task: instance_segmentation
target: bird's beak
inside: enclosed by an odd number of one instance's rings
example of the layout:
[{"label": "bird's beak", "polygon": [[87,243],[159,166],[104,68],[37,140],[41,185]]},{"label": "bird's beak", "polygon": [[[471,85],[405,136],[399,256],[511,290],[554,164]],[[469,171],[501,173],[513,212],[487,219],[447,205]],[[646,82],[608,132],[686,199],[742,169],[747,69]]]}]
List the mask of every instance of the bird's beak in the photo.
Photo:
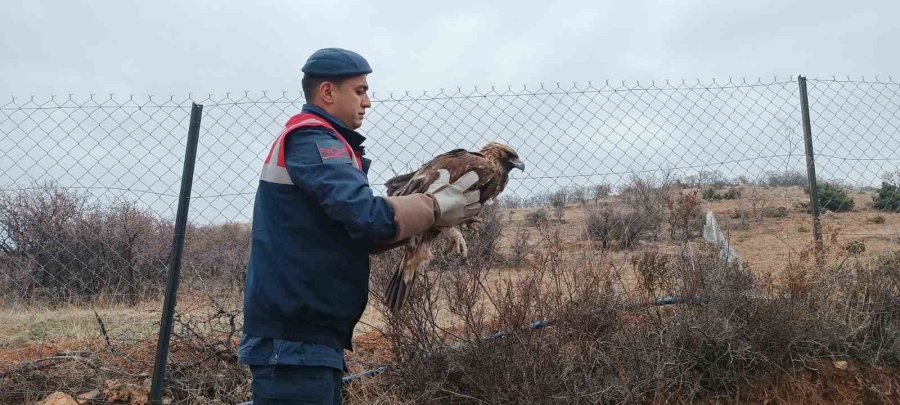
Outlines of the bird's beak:
[{"label": "bird's beak", "polygon": [[525,163],[520,160],[513,160],[511,163],[513,166],[514,167],[524,172],[525,168]]}]

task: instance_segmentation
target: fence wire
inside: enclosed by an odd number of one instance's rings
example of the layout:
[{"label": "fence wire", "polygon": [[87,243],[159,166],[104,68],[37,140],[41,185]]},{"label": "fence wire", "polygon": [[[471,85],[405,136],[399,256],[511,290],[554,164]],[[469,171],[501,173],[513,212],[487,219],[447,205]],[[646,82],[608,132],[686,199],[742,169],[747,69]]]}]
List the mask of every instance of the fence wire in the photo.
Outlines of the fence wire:
[{"label": "fence wire", "polygon": [[[153,343],[165,284],[191,101],[204,105],[183,269],[176,335],[194,332],[233,337],[240,329],[240,297],[249,246],[249,225],[261,161],[285,121],[305,103],[300,92],[246,92],[207,96],[126,98],[111,96],[13,98],[0,106],[0,314],[0,350],[36,341],[62,341],[100,336],[98,322],[112,338]],[[435,155],[454,148],[477,150],[492,140],[511,145],[527,164],[527,172],[514,171],[501,201],[502,209],[517,210],[531,221],[556,220],[584,225],[588,236],[605,247],[632,248],[635,244],[675,237],[677,225],[666,218],[681,205],[714,212],[740,255],[758,267],[775,266],[812,241],[809,184],[797,78],[761,80],[628,83],[560,83],[518,87],[460,88],[434,92],[374,94],[363,128],[366,156],[374,160],[368,177],[375,192],[383,196],[385,180],[412,170]],[[900,237],[900,83],[891,80],[809,79],[809,104],[819,206],[827,229],[840,230],[844,243],[861,241],[872,249],[897,249]],[[70,319],[64,328],[47,326],[60,317]],[[684,199],[695,189],[696,204]]]}]

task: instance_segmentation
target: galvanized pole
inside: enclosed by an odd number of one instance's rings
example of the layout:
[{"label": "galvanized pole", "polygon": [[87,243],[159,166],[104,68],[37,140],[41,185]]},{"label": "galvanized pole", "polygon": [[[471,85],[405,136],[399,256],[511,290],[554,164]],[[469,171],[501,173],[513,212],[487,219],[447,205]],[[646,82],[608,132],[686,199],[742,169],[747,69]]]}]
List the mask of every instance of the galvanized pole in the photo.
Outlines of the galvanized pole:
[{"label": "galvanized pole", "polygon": [[176,304],[177,291],[184,243],[190,197],[201,121],[202,105],[192,103],[187,142],[178,205],[177,209],[172,251],[170,258],[164,305],[161,320],[155,361],[151,385],[150,400],[151,404],[162,405],[162,389],[164,382],[170,338],[173,330],[173,317]]},{"label": "galvanized pole", "polygon": [[818,251],[817,254],[821,253],[822,245],[822,235],[820,225],[816,175],[811,130],[811,124],[809,112],[809,104],[806,78],[802,75],[798,77],[800,95],[802,120],[804,135],[808,180],[809,187],[810,205],[813,221],[813,232],[816,245]]}]

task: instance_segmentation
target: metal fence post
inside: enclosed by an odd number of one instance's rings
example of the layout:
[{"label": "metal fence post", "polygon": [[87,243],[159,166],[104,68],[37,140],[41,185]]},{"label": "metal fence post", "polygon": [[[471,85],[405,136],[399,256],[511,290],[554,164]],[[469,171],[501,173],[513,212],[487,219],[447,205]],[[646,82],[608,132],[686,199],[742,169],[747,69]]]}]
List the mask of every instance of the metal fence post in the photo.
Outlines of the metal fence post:
[{"label": "metal fence post", "polygon": [[150,402],[155,405],[162,405],[162,388],[164,381],[170,339],[173,328],[173,321],[185,235],[190,197],[201,121],[202,106],[192,102],[189,128],[178,203],[176,217],[172,251],[170,258],[164,303],[158,338],[157,348],[150,393]]},{"label": "metal fence post", "polygon": [[822,238],[819,214],[819,205],[817,191],[817,184],[811,130],[811,124],[809,112],[809,104],[806,78],[801,75],[798,78],[800,94],[800,99],[804,137],[806,159],[810,201],[810,205],[813,221],[813,231],[818,256],[822,248]]}]

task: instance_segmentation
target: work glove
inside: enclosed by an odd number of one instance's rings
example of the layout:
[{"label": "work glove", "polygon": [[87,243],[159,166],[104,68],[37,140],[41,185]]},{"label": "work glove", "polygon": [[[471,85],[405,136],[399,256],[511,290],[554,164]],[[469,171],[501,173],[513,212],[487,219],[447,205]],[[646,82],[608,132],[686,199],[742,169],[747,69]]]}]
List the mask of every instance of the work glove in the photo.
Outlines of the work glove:
[{"label": "work glove", "polygon": [[478,174],[473,171],[467,172],[453,183],[449,183],[450,173],[445,169],[439,169],[438,177],[427,189],[426,194],[433,197],[436,204],[435,225],[446,227],[456,226],[471,218],[479,212],[481,206],[479,202],[480,196],[480,190],[465,191],[480,180]]}]

